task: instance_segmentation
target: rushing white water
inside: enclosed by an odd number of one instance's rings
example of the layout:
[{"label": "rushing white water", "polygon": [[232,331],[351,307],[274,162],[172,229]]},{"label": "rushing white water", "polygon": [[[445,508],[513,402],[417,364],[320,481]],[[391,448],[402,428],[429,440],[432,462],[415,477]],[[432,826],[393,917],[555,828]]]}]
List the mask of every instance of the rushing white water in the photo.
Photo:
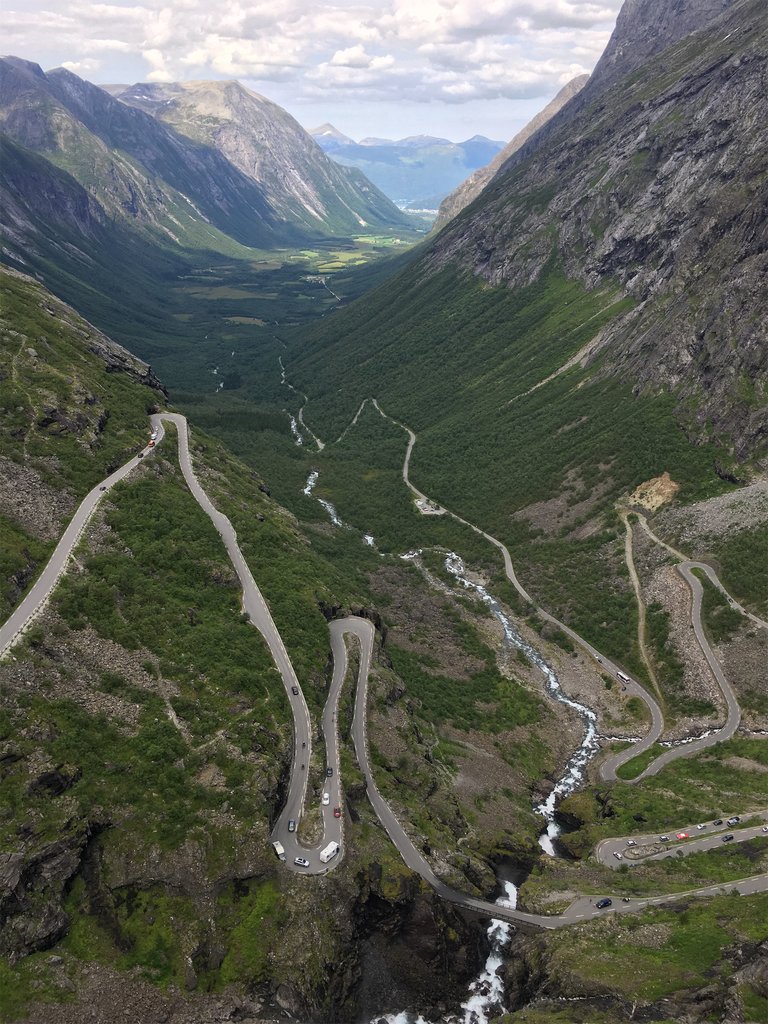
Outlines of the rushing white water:
[{"label": "rushing white water", "polygon": [[546,800],[535,807],[535,811],[543,816],[547,823],[546,831],[539,837],[539,844],[544,852],[551,856],[556,856],[554,841],[560,830],[554,818],[555,805],[558,799],[572,792],[582,780],[586,766],[599,750],[596,715],[591,709],[566,696],[555,671],[544,659],[538,651],[523,639],[497,600],[481,585],[469,579],[462,559],[452,551],[445,558],[445,568],[462,586],[478,594],[502,626],[506,642],[524,653],[530,662],[544,675],[551,697],[558,702],[571,708],[580,716],[585,726],[585,734],[580,746],[570,758],[563,774]]},{"label": "rushing white water", "polygon": [[[329,502],[321,498],[317,498],[318,501],[328,514],[334,526],[341,526],[345,525],[340,519],[334,506]],[[313,469],[309,475],[305,486],[301,492],[307,496],[311,496],[319,476],[319,471]]]},{"label": "rushing white water", "polygon": [[303,445],[304,439],[300,431],[299,431],[296,419],[293,415],[289,413],[290,425],[291,432],[294,439],[294,443],[298,446]]},{"label": "rushing white water", "polygon": [[319,471],[312,470],[309,475],[305,486],[303,489],[303,493],[307,496],[311,496],[319,475]]},{"label": "rushing white water", "polygon": [[[458,1024],[489,1024],[491,1016],[496,1017],[506,1009],[503,1004],[504,994],[503,982],[498,972],[503,963],[503,949],[508,944],[513,931],[512,924],[493,918],[487,932],[491,947],[484,969],[476,980],[470,984],[468,999],[460,1005],[464,1015],[456,1020]],[[496,900],[497,905],[513,908],[517,906],[517,888],[512,882],[504,882],[505,893]]]},{"label": "rushing white water", "polygon": [[[461,1014],[442,1018],[442,1024],[487,1024],[505,1010],[504,1003],[504,986],[498,972],[503,963],[503,950],[509,942],[514,929],[510,923],[493,918],[486,932],[490,941],[490,951],[483,969],[476,979],[470,983],[468,997],[461,1005]],[[382,1020],[390,1024],[427,1024],[422,1015],[412,1011],[406,1011],[375,1018],[375,1024]],[[511,882],[504,883],[504,893],[496,899],[496,905],[513,908],[517,906],[517,887]]]}]

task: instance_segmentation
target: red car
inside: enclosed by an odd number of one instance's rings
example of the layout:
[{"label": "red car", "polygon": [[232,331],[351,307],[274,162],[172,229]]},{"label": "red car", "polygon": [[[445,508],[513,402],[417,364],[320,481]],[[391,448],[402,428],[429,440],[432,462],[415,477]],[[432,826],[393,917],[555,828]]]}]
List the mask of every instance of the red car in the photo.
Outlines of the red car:
[{"label": "red car", "polygon": [[689,837],[689,834],[686,832],[680,832],[676,834],[676,838],[679,840],[685,839]]},{"label": "red car", "polygon": [[335,818],[340,818],[341,816],[341,808],[337,806],[333,809],[333,814]]}]

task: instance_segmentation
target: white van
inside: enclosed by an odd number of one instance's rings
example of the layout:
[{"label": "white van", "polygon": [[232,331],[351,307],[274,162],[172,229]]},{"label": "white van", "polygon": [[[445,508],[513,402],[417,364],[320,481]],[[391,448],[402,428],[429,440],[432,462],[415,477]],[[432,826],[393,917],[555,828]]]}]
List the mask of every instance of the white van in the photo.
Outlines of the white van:
[{"label": "white van", "polygon": [[281,861],[285,861],[286,857],[285,850],[281,842],[276,841],[272,844],[276,855]]},{"label": "white van", "polygon": [[339,853],[339,844],[336,842],[332,842],[320,852],[320,861],[323,863],[327,863]]}]

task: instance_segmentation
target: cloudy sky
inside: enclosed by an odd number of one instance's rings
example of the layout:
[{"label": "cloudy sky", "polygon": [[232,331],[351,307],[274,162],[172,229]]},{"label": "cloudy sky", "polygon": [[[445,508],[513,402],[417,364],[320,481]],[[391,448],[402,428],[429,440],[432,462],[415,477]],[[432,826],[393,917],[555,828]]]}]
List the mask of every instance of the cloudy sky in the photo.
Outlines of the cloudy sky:
[{"label": "cloudy sky", "polygon": [[476,133],[507,140],[573,76],[592,69],[608,39],[622,0],[345,0],[153,0],[90,4],[81,0],[5,0],[0,22],[6,52],[35,61],[47,69],[61,65],[96,83],[179,80],[201,78],[236,78],[287,108],[307,128],[328,121],[355,139],[368,135],[395,137],[421,133],[441,135],[458,141]]}]

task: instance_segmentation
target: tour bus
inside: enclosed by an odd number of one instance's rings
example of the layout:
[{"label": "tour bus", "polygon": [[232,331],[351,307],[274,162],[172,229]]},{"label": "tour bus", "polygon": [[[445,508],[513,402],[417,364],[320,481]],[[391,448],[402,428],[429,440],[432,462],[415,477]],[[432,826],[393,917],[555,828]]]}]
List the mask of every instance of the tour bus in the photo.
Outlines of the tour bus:
[{"label": "tour bus", "polygon": [[617,677],[621,680],[625,682],[629,682],[630,680],[628,676],[626,674],[619,670],[617,670]]}]

